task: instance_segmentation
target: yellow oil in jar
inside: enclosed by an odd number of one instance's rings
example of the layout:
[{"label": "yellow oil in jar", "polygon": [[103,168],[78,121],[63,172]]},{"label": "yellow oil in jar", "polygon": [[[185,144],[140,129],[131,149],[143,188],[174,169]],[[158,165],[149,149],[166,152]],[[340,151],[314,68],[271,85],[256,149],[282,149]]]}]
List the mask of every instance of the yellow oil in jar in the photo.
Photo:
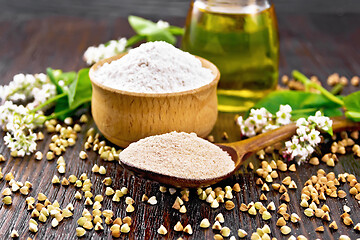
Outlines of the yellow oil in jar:
[{"label": "yellow oil in jar", "polygon": [[251,107],[259,100],[275,89],[278,79],[279,45],[277,22],[273,5],[268,5],[264,7],[260,7],[253,5],[244,7],[227,5],[226,7],[216,6],[210,6],[202,1],[195,1],[190,8],[186,23],[186,29],[182,44],[183,51],[184,50],[212,61],[219,68],[221,75],[218,92],[219,106],[219,111],[234,112],[245,111]]}]

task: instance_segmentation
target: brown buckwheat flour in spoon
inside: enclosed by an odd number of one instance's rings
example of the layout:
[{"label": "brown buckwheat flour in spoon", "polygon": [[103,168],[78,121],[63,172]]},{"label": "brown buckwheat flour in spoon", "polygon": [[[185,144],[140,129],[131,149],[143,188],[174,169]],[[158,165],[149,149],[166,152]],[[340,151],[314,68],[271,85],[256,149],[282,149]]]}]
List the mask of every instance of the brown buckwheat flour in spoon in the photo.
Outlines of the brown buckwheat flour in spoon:
[{"label": "brown buckwheat flour in spoon", "polygon": [[152,136],[140,140],[131,144],[119,154],[120,161],[127,165],[152,172],[185,179],[204,179],[220,177],[234,170],[235,166],[231,158],[227,153],[217,146],[199,137],[194,133],[189,134],[182,132],[173,132],[165,134]]}]

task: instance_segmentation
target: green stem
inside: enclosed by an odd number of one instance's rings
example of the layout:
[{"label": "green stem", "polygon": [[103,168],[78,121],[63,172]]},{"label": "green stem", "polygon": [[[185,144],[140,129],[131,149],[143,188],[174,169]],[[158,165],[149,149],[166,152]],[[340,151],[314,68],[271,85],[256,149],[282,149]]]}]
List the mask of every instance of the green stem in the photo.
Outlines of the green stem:
[{"label": "green stem", "polygon": [[64,92],[64,93],[59,94],[55,96],[54,97],[49,99],[32,110],[29,112],[34,113],[38,111],[47,105],[67,95],[69,93]]},{"label": "green stem", "polygon": [[292,73],[293,77],[304,84],[306,88],[307,87],[310,87],[320,91],[323,95],[331,101],[342,106],[344,106],[344,102],[340,99],[331,93],[321,86],[315,83],[310,81],[307,77],[298,71],[296,70],[295,69]]},{"label": "green stem", "polygon": [[5,98],[9,98],[8,97],[13,95],[18,92],[18,91],[23,90],[27,88],[29,88],[30,84],[25,85],[27,86],[23,86],[15,88],[11,93],[7,94]]},{"label": "green stem", "polygon": [[332,88],[331,92],[333,95],[337,95],[340,94],[343,89],[343,85],[339,83],[337,84]]}]

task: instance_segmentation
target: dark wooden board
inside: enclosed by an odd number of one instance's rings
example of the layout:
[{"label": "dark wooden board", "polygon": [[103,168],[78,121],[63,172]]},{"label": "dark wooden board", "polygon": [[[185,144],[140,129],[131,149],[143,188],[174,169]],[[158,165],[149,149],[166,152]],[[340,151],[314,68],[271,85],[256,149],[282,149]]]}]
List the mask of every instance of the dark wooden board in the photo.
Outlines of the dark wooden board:
[{"label": "dark wooden board", "polygon": [[[125,17],[131,14],[136,15],[159,18],[170,17],[184,17],[188,10],[191,0],[108,0],[104,1],[90,0],[79,0],[75,1],[69,0],[54,0],[50,2],[45,0],[28,0],[16,1],[0,0],[0,19],[4,20],[25,19],[53,16],[80,16],[90,18],[99,18],[114,19],[118,17]],[[278,13],[328,13],[341,15],[351,13],[360,13],[360,2],[356,0],[344,0],[340,1],[334,0],[272,0],[268,0],[274,3]]]},{"label": "dark wooden board", "polygon": [[[231,211],[225,210],[223,205],[214,211],[208,204],[197,199],[196,194],[192,190],[190,200],[186,203],[187,213],[181,214],[171,208],[176,196],[160,193],[158,183],[136,177],[126,172],[115,162],[105,162],[99,159],[95,153],[89,151],[89,160],[79,160],[78,153],[83,148],[84,132],[95,124],[91,121],[84,126],[76,145],[68,149],[64,156],[67,166],[66,178],[71,174],[78,175],[86,172],[94,184],[93,189],[94,194],[105,194],[105,188],[101,181],[104,177],[90,172],[94,163],[104,165],[107,170],[106,176],[110,176],[114,179],[113,188],[117,189],[123,186],[129,187],[129,195],[135,199],[135,212],[130,215],[134,221],[130,233],[121,237],[127,239],[158,239],[157,229],[162,223],[169,231],[165,238],[172,239],[182,236],[186,239],[212,239],[214,232],[210,230],[200,230],[199,223],[206,216],[213,224],[215,215],[221,212],[226,216],[224,226],[228,226],[235,236],[238,228],[244,228],[249,234],[267,222],[273,232],[272,236],[282,239],[286,239],[275,225],[277,219],[275,215],[270,221],[263,221],[260,216],[252,217],[239,211],[240,204],[258,200],[261,193],[259,187],[255,187],[256,175],[245,170],[238,175],[218,185],[223,186],[239,182],[242,190],[234,195],[235,209]],[[79,69],[85,65],[81,59],[83,51],[90,45],[101,43],[122,36],[128,37],[132,35],[126,19],[104,20],[87,19],[79,17],[46,17],[26,20],[0,22],[0,84],[7,84],[15,73],[31,73],[44,72],[47,67],[60,68],[66,71]],[[291,15],[279,15],[279,24],[281,44],[280,74],[289,74],[291,70],[297,69],[309,75],[317,75],[324,81],[326,76],[334,72],[350,77],[360,72],[360,27],[355,23],[360,22],[360,15],[353,14],[342,16],[327,14]],[[76,189],[72,187],[54,186],[50,183],[53,175],[59,175],[56,170],[56,161],[36,161],[33,156],[28,156],[23,159],[9,157],[9,152],[3,142],[4,132],[0,131],[0,152],[8,160],[0,165],[4,173],[13,172],[16,180],[32,182],[34,186],[29,196],[35,196],[41,191],[52,201],[57,200],[63,208],[71,201],[75,207],[75,213],[73,217],[64,221],[55,229],[51,228],[49,219],[46,224],[39,224],[39,232],[35,235],[28,231],[29,212],[25,209],[25,197],[18,193],[13,196],[13,204],[9,206],[0,205],[0,239],[8,239],[13,227],[20,233],[22,240],[29,236],[38,239],[76,239],[75,233],[76,221],[82,213],[84,199],[80,202],[73,198]],[[299,224],[289,224],[295,236],[302,234],[310,238],[337,239],[343,233],[354,239],[360,236],[340,222],[339,216],[342,212],[341,208],[345,203],[352,208],[351,216],[356,224],[360,221],[360,211],[356,200],[348,196],[346,200],[335,200],[329,199],[325,202],[330,206],[332,219],[336,220],[339,226],[339,231],[332,233],[325,224],[325,233],[317,233],[313,230],[322,223],[317,219],[305,217],[299,204],[301,187],[306,180],[320,168],[337,173],[348,172],[360,176],[359,160],[351,156],[342,157],[334,169],[321,164],[318,168],[306,164],[293,173],[280,173],[280,180],[289,174],[296,182],[299,188],[290,192],[291,201],[290,210],[298,213],[302,220]],[[217,141],[224,141],[221,137],[225,130],[229,135],[228,141],[240,140],[240,132],[233,120],[234,114],[220,113],[218,121],[212,133]],[[123,217],[127,215],[125,211],[126,206],[124,197],[120,203],[113,203],[109,197],[105,197],[102,209],[112,209],[116,216]],[[195,233],[190,237],[172,231],[173,227],[179,219],[183,225],[190,223]],[[98,233],[91,231],[86,234],[86,239],[111,239],[108,226],[104,232]],[[156,195],[159,205],[151,206],[140,202],[143,192],[149,196]],[[39,142],[38,149],[45,152],[50,141],[48,134],[44,140]],[[279,194],[269,192],[267,197],[279,206]],[[183,25],[184,18],[167,19],[174,24]],[[349,85],[345,92],[349,92],[359,89]],[[6,187],[5,181],[0,181],[0,191]],[[348,194],[349,186],[341,186]],[[256,165],[259,160],[252,159]]]}]

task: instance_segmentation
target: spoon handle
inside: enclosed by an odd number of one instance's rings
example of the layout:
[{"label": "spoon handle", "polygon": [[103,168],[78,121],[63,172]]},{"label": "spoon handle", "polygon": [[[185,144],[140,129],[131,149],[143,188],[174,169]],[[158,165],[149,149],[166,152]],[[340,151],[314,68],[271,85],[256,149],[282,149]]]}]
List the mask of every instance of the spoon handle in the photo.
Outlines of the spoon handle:
[{"label": "spoon handle", "polygon": [[[225,145],[230,146],[236,149],[239,154],[243,153],[243,154],[247,153],[256,152],[267,147],[284,140],[288,139],[296,133],[296,124],[292,123],[271,131],[264,133],[258,135],[247,139],[227,144],[222,144]],[[330,119],[332,119],[333,123],[332,127],[334,132],[345,130],[360,129],[360,122],[355,122],[348,120],[343,117],[334,117]]]}]

